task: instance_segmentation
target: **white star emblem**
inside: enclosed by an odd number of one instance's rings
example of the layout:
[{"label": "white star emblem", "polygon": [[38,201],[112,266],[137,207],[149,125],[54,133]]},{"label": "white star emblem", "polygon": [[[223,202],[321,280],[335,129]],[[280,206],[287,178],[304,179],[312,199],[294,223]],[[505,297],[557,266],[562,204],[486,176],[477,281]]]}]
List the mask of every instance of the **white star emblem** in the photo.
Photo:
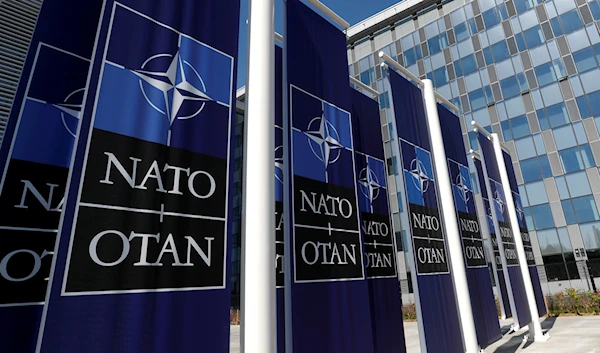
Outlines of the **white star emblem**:
[{"label": "white star emblem", "polygon": [[72,92],[64,99],[63,103],[55,104],[53,106],[61,110],[61,117],[63,125],[69,134],[76,138],[76,131],[72,131],[68,124],[67,125],[65,114],[67,114],[75,119],[79,120],[82,107],[83,94],[81,94],[79,99],[75,99],[74,96],[81,92],[85,92],[85,88],[81,88]]},{"label": "white star emblem", "polygon": [[516,202],[516,209],[518,217],[521,222],[524,218],[524,212],[521,207],[520,202]]},{"label": "white star emblem", "polygon": [[463,174],[458,174],[456,180],[456,184],[455,184],[460,190],[460,194],[459,194],[461,198],[464,202],[466,202],[471,199],[470,198],[469,194],[470,190],[467,185],[467,181],[465,179],[462,175]]},{"label": "white star emblem", "polygon": [[413,159],[410,166],[410,173],[413,177],[413,183],[417,189],[423,193],[428,190],[429,181],[431,181],[430,177],[426,174],[426,170],[422,162],[416,159]]},{"label": "white star emblem", "polygon": [[359,174],[359,183],[362,187],[361,190],[364,195],[368,198],[371,203],[379,196],[379,192],[382,187],[379,183],[378,179],[374,171],[367,167],[361,170]]},{"label": "white star emblem", "polygon": [[497,203],[500,208],[500,209],[503,214],[504,210],[505,204],[501,197],[499,190],[496,190],[495,193],[495,197],[494,201]]},{"label": "white star emblem", "polygon": [[[283,176],[283,146],[278,146],[280,147],[275,148],[275,156],[274,165],[277,171],[278,170]],[[283,182],[282,178],[276,171],[275,173],[275,177],[279,182],[283,184]]]},{"label": "white star emblem", "polygon": [[[178,51],[175,55],[167,54],[160,54],[152,56],[143,63],[140,70],[131,70],[131,72],[140,78],[140,86],[145,98],[152,107],[159,112],[167,116],[168,120],[171,125],[177,119],[190,119],[198,115],[203,109],[206,103],[213,100],[205,93],[206,88],[202,79],[194,67],[188,62],[182,59]],[[151,101],[146,93],[144,82],[157,89],[162,92],[166,111],[162,110]],[[143,69],[152,61],[163,57],[171,57],[172,59],[166,71],[167,72],[153,71],[147,71]],[[190,101],[203,102],[200,106],[193,114],[186,116],[177,116],[186,101]],[[200,88],[193,86],[188,80],[186,73],[186,68],[189,68],[197,77],[202,87]]]},{"label": "white star emblem", "polygon": [[[308,127],[308,131],[303,133],[308,137],[311,149],[317,158],[325,163],[325,167],[336,162],[339,158],[340,154],[339,150],[345,148],[339,141],[339,136],[335,127],[323,117],[317,117],[311,120]],[[311,129],[316,125],[318,126],[315,130]]]}]

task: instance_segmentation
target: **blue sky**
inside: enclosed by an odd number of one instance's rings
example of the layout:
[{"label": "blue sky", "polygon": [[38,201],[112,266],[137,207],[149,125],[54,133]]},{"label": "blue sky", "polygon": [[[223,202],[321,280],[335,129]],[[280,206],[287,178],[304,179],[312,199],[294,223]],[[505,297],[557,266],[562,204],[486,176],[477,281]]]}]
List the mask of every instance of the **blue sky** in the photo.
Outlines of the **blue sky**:
[{"label": "blue sky", "polygon": [[[400,1],[401,0],[320,0],[322,2],[352,25],[357,23]],[[245,21],[248,19],[248,0],[241,0],[240,31],[239,59],[238,64],[238,72],[237,87],[239,88],[245,84],[246,74],[247,41],[248,31],[248,26]],[[275,0],[276,5],[275,14],[275,27],[277,32],[282,33],[282,18],[283,0]]]}]

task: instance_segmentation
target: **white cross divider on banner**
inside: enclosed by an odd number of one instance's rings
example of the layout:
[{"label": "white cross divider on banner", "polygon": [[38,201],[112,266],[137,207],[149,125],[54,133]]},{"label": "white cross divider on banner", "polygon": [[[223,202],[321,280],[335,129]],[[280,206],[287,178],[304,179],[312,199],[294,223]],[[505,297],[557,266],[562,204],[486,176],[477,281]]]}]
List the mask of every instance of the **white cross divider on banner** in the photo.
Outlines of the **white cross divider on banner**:
[{"label": "white cross divider on banner", "polygon": [[474,121],[471,121],[475,132],[481,133],[492,141],[494,153],[497,161],[497,167],[499,171],[501,180],[502,188],[508,192],[503,193],[507,202],[503,207],[507,207],[513,234],[520,270],[524,284],[526,297],[531,317],[531,322],[529,325],[529,338],[537,342],[547,341],[550,337],[548,334],[543,332],[540,323],[536,300],[530,274],[528,269],[527,260],[519,226],[518,218],[512,194],[508,175],[502,152],[503,149],[498,136],[496,133],[490,133]]}]

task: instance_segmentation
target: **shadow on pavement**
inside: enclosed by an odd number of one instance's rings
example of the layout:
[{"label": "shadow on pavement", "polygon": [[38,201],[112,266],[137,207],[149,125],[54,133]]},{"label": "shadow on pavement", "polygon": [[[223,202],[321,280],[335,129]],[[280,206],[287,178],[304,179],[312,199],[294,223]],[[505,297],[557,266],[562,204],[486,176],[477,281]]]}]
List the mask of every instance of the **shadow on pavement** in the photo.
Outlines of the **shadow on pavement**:
[{"label": "shadow on pavement", "polygon": [[[520,347],[523,343],[524,336],[530,333],[526,330],[518,334],[510,333],[510,325],[506,325],[501,327],[501,331],[504,337],[508,336],[512,336],[507,342],[503,344],[499,347],[494,350],[495,353],[515,353],[520,348],[525,349],[531,345],[534,341],[527,341],[523,347]],[[553,327],[558,317],[546,317],[541,323],[542,329],[544,333],[550,331]]]}]

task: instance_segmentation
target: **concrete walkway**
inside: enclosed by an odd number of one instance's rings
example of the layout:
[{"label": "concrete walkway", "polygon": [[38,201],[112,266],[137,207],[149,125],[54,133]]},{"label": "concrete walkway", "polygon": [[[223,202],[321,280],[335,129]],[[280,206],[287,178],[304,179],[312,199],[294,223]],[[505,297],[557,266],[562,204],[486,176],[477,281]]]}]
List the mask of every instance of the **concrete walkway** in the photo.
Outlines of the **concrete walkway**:
[{"label": "concrete walkway", "polygon": [[[484,353],[514,353],[518,352],[529,353],[600,353],[600,316],[584,316],[582,317],[564,317],[543,319],[542,328],[549,333],[551,338],[546,342],[523,342],[523,336],[527,334],[527,328],[515,333],[508,333],[512,320],[500,320],[503,335],[502,339],[485,348]],[[418,331],[416,322],[409,322],[404,324],[406,339],[407,353],[420,353]],[[240,353],[240,335],[239,326],[231,326],[231,353]],[[309,353],[307,352],[296,352],[300,353]]]}]

